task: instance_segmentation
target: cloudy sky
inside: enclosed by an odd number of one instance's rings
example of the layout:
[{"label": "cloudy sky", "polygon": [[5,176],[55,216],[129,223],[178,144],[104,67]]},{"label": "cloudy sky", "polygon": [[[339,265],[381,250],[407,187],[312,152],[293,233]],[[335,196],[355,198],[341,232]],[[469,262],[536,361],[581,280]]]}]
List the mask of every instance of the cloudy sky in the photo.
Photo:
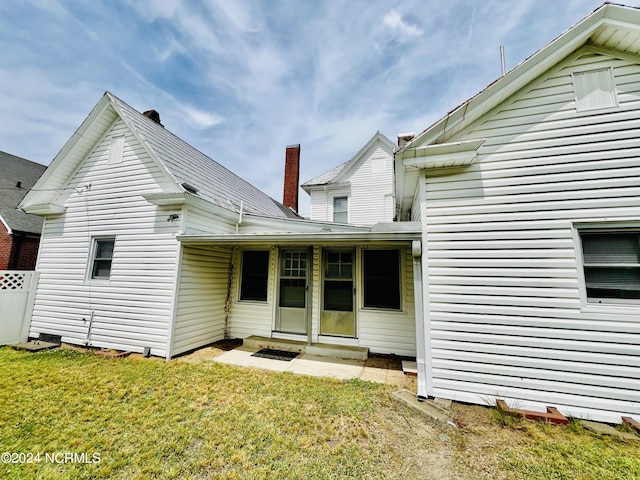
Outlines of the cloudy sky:
[{"label": "cloudy sky", "polygon": [[[499,45],[505,45],[507,66],[509,70],[602,4],[602,0],[418,0],[414,1],[338,0],[201,0],[115,0],[100,2],[92,0],[16,0],[0,2],[0,150],[48,165],[106,90],[141,111],[155,107],[165,127],[275,198],[282,201],[282,177],[286,145],[301,143],[301,183],[351,158],[378,129],[395,142],[398,132],[419,132],[501,75]],[[308,213],[307,194],[301,193],[301,213]],[[626,5],[640,6],[640,0],[626,0]]]}]

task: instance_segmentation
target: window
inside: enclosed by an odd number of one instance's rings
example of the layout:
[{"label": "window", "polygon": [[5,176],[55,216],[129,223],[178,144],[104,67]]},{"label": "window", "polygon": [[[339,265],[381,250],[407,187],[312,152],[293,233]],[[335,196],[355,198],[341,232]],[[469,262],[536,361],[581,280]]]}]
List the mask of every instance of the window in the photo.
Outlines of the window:
[{"label": "window", "polygon": [[91,279],[102,279],[107,280],[110,278],[115,241],[115,238],[100,238],[94,240],[94,245],[92,266],[91,273]]},{"label": "window", "polygon": [[281,255],[280,286],[280,307],[288,307],[305,308],[306,292],[307,260],[307,253],[303,251],[283,251]]},{"label": "window", "polygon": [[583,232],[580,235],[582,246],[584,273],[587,297],[590,301],[619,300],[640,299],[640,233],[624,231],[616,232]]},{"label": "window", "polygon": [[400,309],[400,252],[397,250],[363,250],[364,308]]},{"label": "window", "polygon": [[333,197],[333,221],[337,223],[348,223],[348,198],[345,196],[341,197]]},{"label": "window", "polygon": [[584,111],[617,106],[617,101],[615,95],[613,77],[612,72],[610,68],[589,71],[573,73],[573,79],[575,94],[577,111]]},{"label": "window", "polygon": [[269,251],[244,251],[242,261],[241,283],[240,300],[267,301],[267,291],[269,260]]}]

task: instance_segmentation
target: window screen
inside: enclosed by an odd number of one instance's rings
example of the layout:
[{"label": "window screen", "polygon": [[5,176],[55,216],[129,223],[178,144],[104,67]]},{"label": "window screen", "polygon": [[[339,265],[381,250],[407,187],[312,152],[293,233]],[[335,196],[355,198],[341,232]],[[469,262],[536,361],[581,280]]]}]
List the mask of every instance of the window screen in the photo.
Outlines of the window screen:
[{"label": "window screen", "polygon": [[267,296],[269,259],[269,251],[244,251],[242,261],[241,286],[240,299],[244,300],[267,301]]},{"label": "window screen", "polygon": [[584,272],[587,296],[594,299],[640,299],[640,234],[632,232],[609,232],[605,233],[581,233]]},{"label": "window screen", "polygon": [[110,279],[115,239],[113,238],[109,238],[107,239],[96,239],[94,246],[94,255],[91,274],[92,279]]},{"label": "window screen", "polygon": [[364,298],[364,307],[375,308],[400,309],[400,252],[397,250],[364,250],[363,256]]}]

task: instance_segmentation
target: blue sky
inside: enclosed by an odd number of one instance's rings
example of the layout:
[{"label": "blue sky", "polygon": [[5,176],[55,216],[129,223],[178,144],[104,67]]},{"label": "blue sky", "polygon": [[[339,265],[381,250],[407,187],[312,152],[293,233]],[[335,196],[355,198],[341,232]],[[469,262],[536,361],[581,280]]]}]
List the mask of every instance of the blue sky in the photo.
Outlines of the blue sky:
[{"label": "blue sky", "polygon": [[[351,158],[378,129],[395,142],[397,133],[422,130],[501,75],[499,45],[505,45],[507,69],[513,67],[602,4],[602,0],[437,0],[403,1],[277,0],[245,1],[127,0],[97,1],[18,0],[0,2],[0,150],[48,165],[107,89],[140,111],[156,108],[165,127],[278,200],[282,200],[282,178],[286,145],[301,143],[301,183]],[[301,213],[308,213],[308,197],[301,191]],[[626,5],[639,6],[640,0],[626,1]]]}]

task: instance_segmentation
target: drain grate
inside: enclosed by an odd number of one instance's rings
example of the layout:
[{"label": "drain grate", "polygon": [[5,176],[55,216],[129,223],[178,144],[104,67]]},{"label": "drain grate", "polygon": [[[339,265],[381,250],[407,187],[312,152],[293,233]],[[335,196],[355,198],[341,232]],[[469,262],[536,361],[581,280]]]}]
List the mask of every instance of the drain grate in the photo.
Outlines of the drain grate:
[{"label": "drain grate", "polygon": [[299,355],[299,352],[295,352],[272,349],[266,348],[258,351],[250,356],[285,361],[290,361]]}]

